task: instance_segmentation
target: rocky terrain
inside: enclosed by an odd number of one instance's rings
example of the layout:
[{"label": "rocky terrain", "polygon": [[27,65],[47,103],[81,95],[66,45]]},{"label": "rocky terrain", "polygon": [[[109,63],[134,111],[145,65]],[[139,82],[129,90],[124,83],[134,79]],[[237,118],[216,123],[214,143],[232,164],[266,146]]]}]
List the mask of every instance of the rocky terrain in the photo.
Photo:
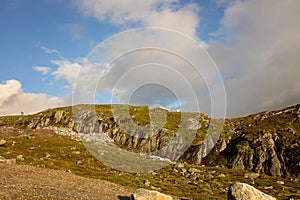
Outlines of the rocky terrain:
[{"label": "rocky terrain", "polygon": [[[222,199],[226,196],[229,186],[237,181],[248,183],[280,199],[293,198],[300,198],[299,190],[300,166],[300,104],[277,111],[269,111],[234,119],[212,119],[203,114],[170,112],[165,110],[152,110],[147,107],[129,107],[129,117],[119,110],[118,114],[113,114],[111,106],[105,105],[96,106],[86,105],[79,105],[75,107],[67,107],[47,110],[33,115],[25,115],[0,117],[0,152],[3,162],[31,165],[44,168],[59,169],[90,178],[99,178],[135,188],[144,187],[155,189],[177,196],[182,196],[195,199],[218,198]],[[169,160],[172,164],[156,172],[136,174],[125,173],[116,171],[100,163],[86,150],[82,143],[91,142],[95,144],[113,144],[127,151],[146,153]],[[194,133],[193,137],[177,137],[179,134]],[[165,119],[167,123],[159,123]],[[185,150],[185,154],[178,154]],[[182,149],[178,153],[177,148]],[[178,159],[177,164],[173,162]]]},{"label": "rocky terrain", "polygon": [[291,175],[300,178],[300,105],[296,105],[288,108],[276,111],[270,111],[248,116],[243,118],[233,119],[227,120],[222,134],[211,152],[204,158],[199,158],[198,153],[202,148],[201,144],[197,145],[193,145],[183,157],[184,160],[191,163],[197,163],[209,166],[224,166],[230,168],[247,170],[279,177],[288,177]]},{"label": "rocky terrain", "polygon": [[[172,145],[168,145],[168,149],[164,149],[158,156],[169,158],[171,160],[179,159],[176,153],[179,148],[187,149],[186,153],[181,156],[180,160],[192,164],[212,166],[222,166],[230,168],[248,170],[260,173],[281,177],[285,177],[293,175],[299,178],[300,176],[300,105],[296,105],[279,111],[263,112],[258,114],[236,119],[230,119],[226,120],[219,138],[204,138],[203,135],[207,134],[210,117],[203,115],[199,115],[199,122],[191,122],[190,127],[197,127],[196,136],[190,146],[183,147],[179,147],[184,142],[180,141]],[[168,113],[168,119],[170,125],[159,128],[148,128],[149,124],[139,129],[135,128],[130,130],[137,132],[128,134],[120,124],[129,121],[127,125],[133,124],[128,117],[118,118],[118,116],[112,117],[108,106],[98,107],[97,112],[83,106],[76,107],[82,111],[76,111],[76,116],[72,115],[72,108],[65,108],[49,110],[32,116],[16,116],[12,119],[0,118],[0,123],[1,129],[15,128],[36,129],[50,129],[61,135],[69,136],[74,139],[92,139],[90,133],[94,133],[95,140],[111,139],[117,145],[131,151],[140,152],[152,152],[163,149],[169,142],[175,138],[174,133],[178,130],[177,123],[179,124],[181,119],[178,113]],[[147,110],[143,113],[141,118],[147,118]],[[150,137],[147,135],[150,131],[154,132]],[[136,110],[136,114],[144,110]],[[107,137],[99,137],[103,135]],[[209,152],[212,147],[214,149]]]}]

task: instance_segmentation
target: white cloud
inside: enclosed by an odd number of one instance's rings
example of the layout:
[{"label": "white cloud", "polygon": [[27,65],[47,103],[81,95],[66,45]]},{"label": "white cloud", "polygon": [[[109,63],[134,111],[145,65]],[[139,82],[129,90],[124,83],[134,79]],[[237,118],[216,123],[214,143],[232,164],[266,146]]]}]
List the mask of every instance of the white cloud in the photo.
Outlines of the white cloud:
[{"label": "white cloud", "polygon": [[[218,4],[222,7],[227,6],[219,28],[214,34],[215,39],[208,44],[207,49],[225,77],[228,102],[228,111],[230,116],[238,116],[257,112],[268,109],[276,109],[292,104],[299,103],[300,95],[299,66],[300,58],[297,54],[300,50],[300,29],[298,25],[300,16],[299,8],[300,2],[291,0],[281,1],[263,0],[234,1],[228,0],[220,0]],[[76,79],[76,86],[85,92],[81,100],[94,98],[95,93],[100,92],[105,95],[112,91],[115,87],[125,95],[123,100],[128,97],[126,92],[135,87],[135,83],[153,77],[157,80],[170,77],[170,72],[163,70],[155,74],[155,70],[149,71],[141,71],[137,70],[131,74],[126,74],[133,67],[156,60],[160,63],[175,67],[180,73],[189,75],[193,82],[199,81],[197,89],[200,103],[205,112],[210,109],[210,97],[204,84],[215,84],[206,80],[192,79],[194,72],[190,69],[188,64],[184,63],[179,59],[166,54],[158,55],[151,51],[137,52],[124,56],[115,63],[119,67],[111,68],[109,72],[104,70],[107,63],[118,57],[123,50],[137,48],[141,44],[150,46],[154,44],[163,44],[167,49],[174,48],[181,49],[183,55],[187,55],[191,58],[199,56],[199,54],[194,54],[192,49],[179,39],[171,35],[163,38],[157,38],[153,35],[141,35],[137,32],[132,35],[117,39],[106,45],[105,52],[98,52],[109,57],[101,57],[103,62],[97,65],[84,62],[70,61],[65,59],[52,62],[59,67],[53,74],[57,78],[66,79],[71,86]],[[107,21],[123,27],[140,25],[145,26],[157,26],[171,28],[182,32],[196,39],[196,29],[200,22],[199,15],[199,7],[192,4],[180,5],[178,0],[170,0],[162,2],[157,0],[147,1],[140,1],[126,0],[122,1],[106,0],[101,1],[91,0],[77,0],[77,7],[85,16],[94,17],[102,21]],[[164,89],[148,88],[144,96],[135,97],[137,101],[150,105],[155,101],[155,96],[163,96]],[[190,101],[193,97],[189,96],[179,79],[175,82],[170,81],[179,91],[180,95],[186,96],[185,103]],[[209,77],[210,71],[207,69],[202,69],[208,80],[214,80],[214,76]],[[123,81],[121,86],[117,84],[125,73],[129,81]],[[103,80],[99,83],[99,76],[105,73]],[[169,96],[164,98],[174,98],[171,92],[166,92]],[[215,85],[215,91],[220,91],[220,85]],[[76,72],[80,70],[81,76],[77,77]]]},{"label": "white cloud", "polygon": [[52,75],[54,75],[56,79],[64,79],[72,86],[74,82],[78,72],[79,69],[80,71],[81,65],[81,64],[76,62],[72,62],[66,59],[61,59],[63,60],[52,60],[51,62],[56,65],[58,66],[57,70],[52,73]]},{"label": "white cloud", "polygon": [[163,1],[159,0],[124,0],[120,1],[116,0],[77,0],[76,4],[79,11],[83,13],[84,16],[90,17],[94,17],[101,21],[108,21],[116,25],[128,26],[132,26],[134,24],[139,24],[143,26],[151,26],[168,28],[176,30],[186,34],[192,37],[196,38],[196,29],[200,22],[200,19],[198,13],[199,9],[200,9],[198,5],[191,3],[183,5],[177,0],[167,0]]},{"label": "white cloud", "polygon": [[300,71],[300,58],[298,54],[300,51],[300,29],[299,22],[300,14],[299,10],[300,6],[300,1],[291,0],[281,1],[266,0],[262,1],[258,0],[251,0],[247,1],[237,1],[229,6],[225,11],[224,17],[221,22],[221,25],[216,34],[221,39],[210,42],[208,50],[217,63],[221,68],[223,73],[227,80],[226,85],[228,101],[228,108],[230,116],[238,116],[270,109],[276,109],[293,104],[299,103],[300,95],[300,81],[299,77]]},{"label": "white cloud", "polygon": [[21,91],[21,83],[19,81],[13,80],[9,80],[2,84],[0,84],[0,106],[1,106],[11,99],[18,95]]},{"label": "white cloud", "polygon": [[[57,79],[61,79],[66,80],[71,88],[73,95],[79,98],[73,98],[73,104],[86,103],[92,103],[97,85],[102,72],[104,71],[102,66],[99,66],[99,64],[93,64],[89,63],[86,59],[78,59],[74,61],[71,61],[67,59],[60,60],[53,60],[52,63],[58,66],[57,70],[51,74]],[[80,95],[76,95],[79,92],[80,92]]]},{"label": "white cloud", "polygon": [[[130,34],[118,35],[113,39],[105,44],[105,52],[91,52],[96,56],[95,60],[89,56],[89,61],[94,61],[102,63],[108,63],[120,56],[124,49],[132,50],[136,48],[152,47],[159,46],[167,51],[172,50],[179,54],[177,57],[170,52],[166,55],[163,51],[157,50],[158,54],[154,52],[139,53],[129,59],[122,59],[117,63],[118,67],[113,67],[103,78],[96,89],[99,79],[100,74],[104,72],[105,65],[98,67],[89,68],[84,65],[81,69],[85,69],[85,75],[76,80],[80,85],[85,87],[85,95],[80,96],[86,96],[87,91],[91,91],[94,95],[98,92],[106,95],[112,92],[118,80],[133,67],[150,62],[159,62],[163,64],[171,66],[186,76],[185,79],[189,78],[193,85],[198,85],[195,89],[203,110],[210,113],[210,96],[207,92],[207,84],[211,84],[216,74],[209,74],[210,69],[207,66],[207,60],[203,59],[196,64],[200,65],[203,64],[202,73],[206,76],[199,79],[200,74],[182,58],[179,57],[183,55],[193,60],[206,57],[205,53],[196,54],[199,51],[194,49],[194,43],[192,49],[190,44],[195,42],[182,37],[178,37],[178,34],[172,33],[165,34],[166,32],[158,34],[150,31],[147,33],[137,30]],[[197,44],[206,45],[196,36],[196,30],[200,23],[200,18],[199,16],[200,8],[198,4],[190,3],[183,4],[177,0],[169,0],[165,1],[155,0],[142,0],[138,1],[130,0],[125,0],[121,1],[111,0],[98,1],[94,0],[78,0],[76,5],[78,9],[84,16],[93,17],[101,21],[109,22],[116,25],[125,27],[148,26],[166,28],[181,32],[187,36],[195,39]],[[156,75],[152,69],[147,75],[146,70],[138,73],[123,83],[122,90],[127,91],[133,88],[135,84],[150,77],[154,81],[164,80],[164,78],[171,74],[168,70],[158,70]],[[175,82],[171,80],[164,84],[173,84],[174,88],[184,100],[185,105],[189,105],[189,111],[196,107],[195,103],[190,103],[196,98],[186,90],[187,85],[179,81]],[[143,95],[147,95],[141,99],[148,100],[140,103],[150,105],[155,103],[154,95],[160,98],[162,96],[157,94],[157,89],[153,88]],[[59,67],[59,70],[66,70],[72,65],[69,62],[69,67]],[[99,76],[92,78],[88,76],[92,69],[93,76]],[[169,98],[174,100],[174,95],[169,94]],[[63,74],[54,72],[55,75]],[[89,77],[89,79],[84,80],[84,77]],[[62,62],[57,65],[62,66]],[[125,96],[129,93],[127,92],[123,99],[123,103]],[[64,74],[70,74],[69,72]]]},{"label": "white cloud", "polygon": [[19,81],[15,80],[8,80],[4,83],[0,84],[0,115],[5,115],[20,114],[22,111],[26,114],[30,113],[34,113],[45,109],[53,107],[57,107],[63,105],[63,100],[57,97],[51,97],[45,94],[26,93],[22,91],[22,85]]},{"label": "white cloud", "polygon": [[[196,47],[196,42],[178,33],[159,29],[140,29],[122,33],[102,43],[95,49],[91,53],[87,59],[82,59],[78,61],[65,60],[67,59],[51,61],[58,66],[57,70],[52,73],[57,79],[65,79],[74,89],[73,97],[74,103],[94,103],[95,98],[105,100],[97,103],[110,103],[110,97],[117,98],[112,101],[114,102],[119,99],[121,103],[131,103],[143,105],[152,105],[160,102],[164,106],[171,106],[177,97],[181,101],[183,110],[196,111],[199,105],[201,110],[211,114],[211,97],[208,93],[209,87],[211,90],[215,83],[220,85],[220,78],[210,59],[202,48]],[[132,94],[141,87],[141,92]],[[222,116],[223,109],[218,113]],[[115,95],[114,90],[120,91]],[[224,104],[224,98],[218,98],[222,100]],[[146,83],[147,87],[143,87]]]},{"label": "white cloud", "polygon": [[51,70],[51,68],[50,67],[40,66],[33,66],[33,69],[38,72],[40,72],[45,75],[46,74],[48,74]]},{"label": "white cloud", "polygon": [[43,50],[45,53],[50,54],[59,54],[60,56],[61,52],[60,51],[55,49],[51,49],[42,45],[39,43],[35,46]]}]

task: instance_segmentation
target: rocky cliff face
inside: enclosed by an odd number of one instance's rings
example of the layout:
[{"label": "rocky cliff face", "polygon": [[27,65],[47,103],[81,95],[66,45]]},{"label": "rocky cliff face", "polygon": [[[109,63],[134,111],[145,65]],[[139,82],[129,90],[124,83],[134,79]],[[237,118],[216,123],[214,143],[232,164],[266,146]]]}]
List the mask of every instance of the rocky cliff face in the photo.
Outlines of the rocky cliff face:
[{"label": "rocky cliff face", "polygon": [[231,168],[249,170],[259,173],[263,173],[274,176],[285,177],[292,174],[300,178],[300,126],[299,122],[300,116],[300,105],[296,105],[279,111],[265,112],[254,115],[251,115],[243,118],[227,120],[222,134],[211,152],[204,158],[198,158],[196,153],[203,148],[201,144],[195,146],[191,146],[187,152],[182,158],[184,161],[191,162],[197,161],[202,164],[212,166],[225,166]]},{"label": "rocky cliff face", "polygon": [[[158,155],[172,160],[179,158],[179,154],[176,153],[178,149],[186,150],[179,160],[181,162],[186,162],[199,165],[220,166],[231,168],[249,170],[260,173],[281,177],[292,175],[300,177],[300,105],[296,105],[279,111],[263,112],[258,114],[236,119],[227,119],[224,125],[220,137],[206,137],[209,122],[213,122],[208,116],[201,114],[199,118],[199,123],[194,121],[194,118],[187,114],[185,118],[180,118],[187,123],[181,123],[181,126],[186,126],[186,130],[195,131],[195,137],[180,138],[176,137],[176,133],[179,129],[180,115],[178,121],[178,113],[167,113],[167,124],[158,123],[165,113],[158,114],[159,117],[155,123],[147,123],[140,126],[140,121],[133,121],[129,118],[115,116],[113,119],[108,106],[100,106],[94,111],[86,106],[76,106],[76,116],[72,111],[71,107],[52,109],[33,115],[21,116],[0,117],[0,125],[1,131],[10,127],[21,129],[49,129],[53,130],[58,134],[65,135],[75,139],[88,140],[96,141],[101,143],[112,142],[122,148],[135,152],[142,152],[147,153],[162,150]],[[138,115],[138,108],[132,115]],[[172,145],[168,144],[172,141]]]}]

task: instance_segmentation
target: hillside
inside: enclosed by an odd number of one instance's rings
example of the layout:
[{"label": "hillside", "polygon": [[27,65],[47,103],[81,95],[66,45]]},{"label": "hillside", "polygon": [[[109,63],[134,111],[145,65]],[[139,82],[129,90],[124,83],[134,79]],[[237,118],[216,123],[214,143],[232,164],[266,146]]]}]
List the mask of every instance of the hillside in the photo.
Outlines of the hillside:
[{"label": "hillside", "polygon": [[[187,162],[204,164],[210,166],[225,166],[229,168],[249,170],[259,173],[263,173],[274,176],[281,177],[288,177],[291,175],[300,178],[300,105],[290,107],[276,111],[269,111],[247,116],[247,117],[226,120],[223,132],[213,150],[206,157],[201,160],[196,156],[190,157],[189,152],[184,158]],[[195,145],[190,148],[193,156],[196,149],[199,149],[199,145]]]},{"label": "hillside", "polygon": [[[79,105],[74,108],[68,107],[51,109],[32,115],[0,117],[0,139],[4,139],[6,143],[0,146],[0,156],[6,159],[17,159],[17,164],[27,164],[43,168],[59,169],[90,178],[99,178],[107,180],[134,188],[145,187],[153,188],[170,194],[198,199],[215,198],[225,199],[228,186],[238,180],[249,183],[267,193],[282,199],[289,197],[299,198],[298,188],[300,175],[300,105],[294,106],[277,111],[270,111],[235,119],[226,119],[220,137],[205,137],[209,130],[209,122],[212,122],[214,128],[222,121],[214,120],[203,114],[197,114],[200,123],[188,119],[188,128],[195,130],[196,135],[185,153],[181,155],[178,163],[169,165],[155,172],[147,173],[127,173],[114,170],[98,161],[85,149],[86,142],[101,134],[123,149],[135,152],[142,152],[147,153],[164,148],[180,128],[179,124],[183,118],[194,119],[195,113],[189,113],[167,112],[164,117],[159,111],[154,131],[151,137],[140,138],[140,133],[129,135],[121,126],[130,120],[121,116],[112,115],[111,107],[107,105],[100,105],[95,107],[90,105]],[[131,107],[129,111],[134,123],[146,128],[151,125],[150,120],[151,112],[155,112],[146,107]],[[176,146],[170,146],[167,150],[168,154],[158,155],[172,160],[179,156],[175,153],[171,153]],[[159,124],[159,119],[167,118],[166,124]],[[93,136],[89,136],[88,133],[97,133]]]}]

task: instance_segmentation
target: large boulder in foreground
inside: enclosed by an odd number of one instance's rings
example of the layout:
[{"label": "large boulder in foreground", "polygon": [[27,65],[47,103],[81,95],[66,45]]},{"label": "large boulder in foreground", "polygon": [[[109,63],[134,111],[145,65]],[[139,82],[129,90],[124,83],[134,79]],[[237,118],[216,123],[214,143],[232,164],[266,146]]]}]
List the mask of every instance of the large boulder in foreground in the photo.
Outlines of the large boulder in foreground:
[{"label": "large boulder in foreground", "polygon": [[273,197],[264,193],[249,185],[245,183],[238,183],[240,182],[236,183],[229,188],[228,195],[228,200],[268,200],[275,200],[277,199]]},{"label": "large boulder in foreground", "polygon": [[150,190],[143,189],[139,189],[137,190],[133,193],[132,198],[134,200],[172,200],[174,199],[170,196],[163,194],[159,192]]}]

